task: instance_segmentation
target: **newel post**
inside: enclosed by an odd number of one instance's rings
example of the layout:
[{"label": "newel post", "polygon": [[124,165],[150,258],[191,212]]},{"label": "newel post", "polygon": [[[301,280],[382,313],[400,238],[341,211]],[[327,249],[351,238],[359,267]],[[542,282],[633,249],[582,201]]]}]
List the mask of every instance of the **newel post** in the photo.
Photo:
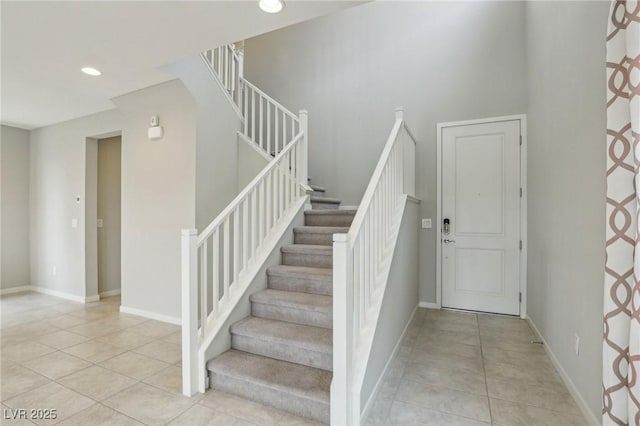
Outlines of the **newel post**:
[{"label": "newel post", "polygon": [[301,156],[300,163],[300,169],[299,184],[303,187],[308,187],[308,114],[306,110],[299,110],[299,116],[300,130],[303,134],[300,156]]},{"label": "newel post", "polygon": [[198,369],[197,356],[198,348],[197,331],[198,327],[197,320],[198,313],[197,264],[197,229],[183,229],[181,239],[181,310],[182,316],[181,320],[182,334],[182,382],[183,394],[190,397],[197,392],[198,380]]},{"label": "newel post", "polygon": [[352,386],[353,367],[352,363],[353,333],[353,278],[352,273],[353,265],[348,234],[334,234],[333,253],[333,377],[330,396],[331,406],[331,425],[348,425],[352,423],[352,411],[360,407],[353,407]]}]

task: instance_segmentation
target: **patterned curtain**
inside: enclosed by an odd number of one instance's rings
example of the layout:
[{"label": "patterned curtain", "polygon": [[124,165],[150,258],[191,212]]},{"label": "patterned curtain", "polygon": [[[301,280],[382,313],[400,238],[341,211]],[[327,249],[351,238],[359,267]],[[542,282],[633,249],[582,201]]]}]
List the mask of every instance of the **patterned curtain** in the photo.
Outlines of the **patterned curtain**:
[{"label": "patterned curtain", "polygon": [[628,1],[618,0],[612,2],[608,28],[607,45],[607,145],[608,151],[607,174],[607,222],[604,309],[603,377],[603,425],[640,425],[640,232],[639,225],[640,203],[640,0]]}]

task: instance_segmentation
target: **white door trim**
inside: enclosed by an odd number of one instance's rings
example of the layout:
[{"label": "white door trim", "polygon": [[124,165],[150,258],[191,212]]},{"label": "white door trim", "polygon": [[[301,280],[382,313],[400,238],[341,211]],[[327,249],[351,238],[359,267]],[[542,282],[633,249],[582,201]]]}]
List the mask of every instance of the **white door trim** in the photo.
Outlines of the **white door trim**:
[{"label": "white door trim", "polygon": [[450,127],[457,127],[467,125],[483,124],[506,121],[520,121],[522,142],[520,154],[520,177],[523,194],[521,199],[520,218],[520,225],[521,239],[523,244],[520,253],[520,281],[519,286],[522,297],[520,308],[520,317],[524,319],[527,315],[527,193],[527,121],[526,114],[516,115],[452,122],[437,123],[437,132],[436,156],[437,162],[437,201],[436,238],[436,305],[439,310],[442,306],[442,246],[441,242],[442,204],[442,137],[443,129]]}]

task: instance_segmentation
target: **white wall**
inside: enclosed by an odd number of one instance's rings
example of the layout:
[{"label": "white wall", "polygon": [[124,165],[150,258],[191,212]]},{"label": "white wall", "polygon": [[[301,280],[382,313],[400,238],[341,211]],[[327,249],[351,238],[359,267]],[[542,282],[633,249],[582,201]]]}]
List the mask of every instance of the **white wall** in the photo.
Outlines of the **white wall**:
[{"label": "white wall", "polygon": [[[609,1],[591,2],[527,2],[526,11],[527,22],[529,144],[528,155],[529,210],[528,309],[529,315],[599,422],[601,406],[601,372],[604,258],[605,251],[606,109],[605,41]],[[580,336],[580,355],[574,354],[574,333]]]},{"label": "white wall", "polygon": [[[122,207],[122,306],[130,311],[157,314],[173,320],[179,319],[181,311],[180,238],[181,229],[195,227],[195,145],[196,135],[195,106],[193,100],[184,86],[178,79],[121,96],[112,100],[123,116],[122,125],[121,193]],[[147,134],[151,115],[158,115],[164,130],[164,137],[159,140],[149,140]]]},{"label": "white wall", "polygon": [[[407,123],[417,138],[417,197],[422,199],[420,216],[436,219],[436,123],[443,122],[524,113],[526,105],[524,2],[373,2],[247,40],[245,44],[245,66],[247,78],[291,110],[308,109],[310,136],[309,146],[310,174],[314,183],[325,186],[329,195],[335,195],[347,205],[358,204],[394,122],[394,107],[404,106]],[[435,302],[435,229],[420,231],[420,301]]]},{"label": "white wall", "polygon": [[85,191],[84,198],[85,208],[84,212],[85,224],[85,291],[86,297],[95,300],[99,298],[98,281],[98,246],[97,213],[98,172],[97,168],[98,156],[97,138],[87,138],[86,142],[85,161]]},{"label": "white wall", "polygon": [[111,137],[97,141],[97,218],[102,219],[103,223],[102,227],[97,229],[98,256],[98,293],[102,293],[116,291],[121,289],[121,144],[121,136]]},{"label": "white wall", "polygon": [[0,265],[0,289],[30,285],[29,251],[29,158],[30,154],[29,131],[17,128],[2,125],[0,139]]},{"label": "white wall", "polygon": [[237,177],[238,193],[239,193],[270,163],[270,157],[254,143],[248,142],[243,138],[239,136],[237,141],[238,157]]},{"label": "white wall", "polygon": [[[31,131],[30,186],[31,264],[31,281],[32,285],[78,297],[85,297],[85,183],[87,138],[95,137],[120,130],[122,125],[122,116],[117,110],[111,110],[78,119]],[[72,218],[78,218],[78,228],[71,228]],[[80,203],[75,202],[76,195],[81,197]],[[55,266],[56,274],[52,274]]]}]

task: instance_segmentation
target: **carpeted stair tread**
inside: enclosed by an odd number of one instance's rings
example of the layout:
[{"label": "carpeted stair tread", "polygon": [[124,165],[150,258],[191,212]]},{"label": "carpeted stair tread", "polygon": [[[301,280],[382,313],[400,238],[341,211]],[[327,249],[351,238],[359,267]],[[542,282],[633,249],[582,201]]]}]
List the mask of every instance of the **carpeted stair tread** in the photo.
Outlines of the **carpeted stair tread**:
[{"label": "carpeted stair tread", "polygon": [[327,233],[331,234],[340,233],[347,233],[350,228],[346,227],[322,226],[299,226],[294,228],[294,233],[311,233],[322,234]]},{"label": "carpeted stair tread", "polygon": [[268,268],[267,273],[269,275],[286,276],[290,276],[294,278],[304,278],[308,276],[312,276],[319,279],[325,279],[331,282],[333,273],[332,269],[289,265],[275,265]]},{"label": "carpeted stair tread", "polygon": [[326,189],[324,187],[312,184],[309,185],[309,186],[313,191],[318,192],[322,192],[322,193],[326,192]]},{"label": "carpeted stair tread", "polygon": [[332,255],[333,248],[330,246],[321,245],[299,244],[294,244],[292,245],[286,245],[281,248],[282,253],[306,254],[311,255]]},{"label": "carpeted stair tread", "polygon": [[283,265],[277,265],[267,268],[268,284],[268,288],[279,290],[301,292],[313,294],[331,295],[333,290],[332,279],[333,270],[329,268],[322,268],[301,266]]},{"label": "carpeted stair tread", "polygon": [[328,404],[330,400],[330,386],[332,378],[332,373],[327,371],[240,351],[232,349],[207,362],[207,369],[212,373],[231,377],[305,398]]},{"label": "carpeted stair tread", "polygon": [[334,204],[338,204],[338,206],[341,202],[341,200],[339,199],[327,197],[315,196],[311,196],[310,199],[311,203],[315,203]]},{"label": "carpeted stair tread", "polygon": [[332,330],[323,328],[291,323],[281,321],[259,318],[250,316],[234,324],[229,328],[232,334],[239,335],[263,341],[268,341],[277,344],[282,344],[316,352],[329,354],[332,353]]},{"label": "carpeted stair tread", "polygon": [[332,210],[307,210],[303,213],[307,216],[316,216],[337,215],[354,216],[358,210],[354,209],[334,209]]},{"label": "carpeted stair tread", "polygon": [[332,297],[330,296],[313,294],[298,292],[268,289],[255,293],[251,297],[251,301],[256,303],[279,306],[303,310],[322,312],[331,312],[332,308]]}]

